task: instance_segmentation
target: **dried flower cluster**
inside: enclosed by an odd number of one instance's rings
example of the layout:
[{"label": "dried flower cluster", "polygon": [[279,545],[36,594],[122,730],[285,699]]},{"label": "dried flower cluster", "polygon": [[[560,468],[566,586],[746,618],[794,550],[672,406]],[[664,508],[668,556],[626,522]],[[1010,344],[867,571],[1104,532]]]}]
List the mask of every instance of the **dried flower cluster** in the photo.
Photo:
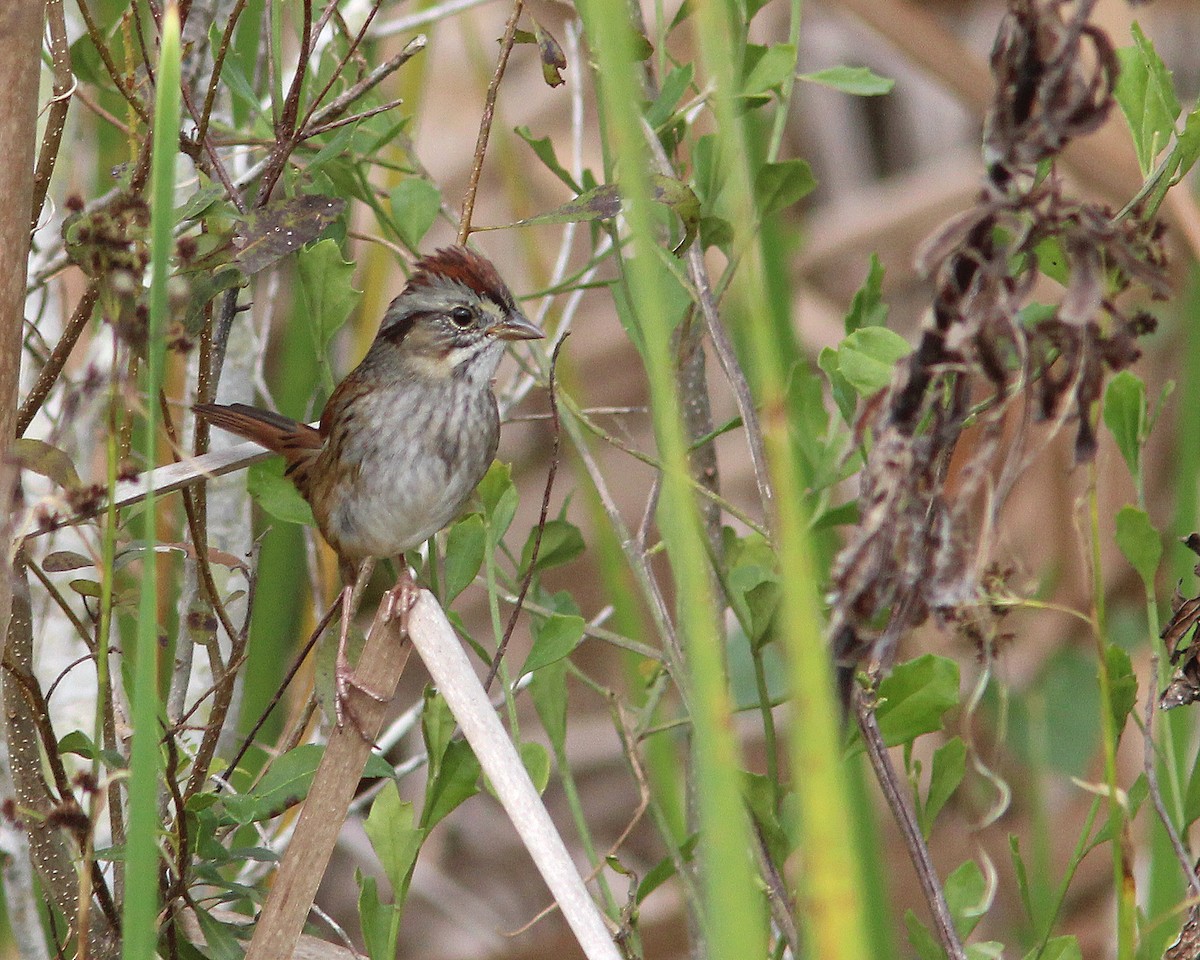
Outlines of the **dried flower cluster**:
[{"label": "dried flower cluster", "polygon": [[[932,613],[943,623],[959,623],[974,637],[988,636],[979,621],[990,616],[981,579],[992,521],[1028,459],[1028,426],[1033,420],[1074,421],[1076,461],[1088,461],[1096,451],[1094,421],[1106,374],[1126,367],[1138,357],[1136,338],[1153,328],[1153,317],[1121,308],[1117,297],[1136,282],[1160,298],[1168,292],[1159,227],[1065,196],[1051,162],[1071,139],[1100,127],[1109,113],[1118,66],[1107,36],[1087,21],[1091,0],[1014,0],[993,52],[992,68],[998,84],[984,139],[987,173],[977,206],[955,217],[927,242],[918,265],[936,284],[932,315],[915,350],[899,368],[891,386],[870,402],[857,427],[871,442],[860,498],[861,517],[833,572],[831,633],[844,696],[849,697],[856,666],[867,658],[872,669],[887,665],[898,640]],[[1031,293],[1047,254],[1060,262],[1065,290],[1055,305],[1030,304]],[[968,426],[975,435],[971,455],[947,488],[951,456]],[[1002,430],[1017,401],[1016,430]]]}]

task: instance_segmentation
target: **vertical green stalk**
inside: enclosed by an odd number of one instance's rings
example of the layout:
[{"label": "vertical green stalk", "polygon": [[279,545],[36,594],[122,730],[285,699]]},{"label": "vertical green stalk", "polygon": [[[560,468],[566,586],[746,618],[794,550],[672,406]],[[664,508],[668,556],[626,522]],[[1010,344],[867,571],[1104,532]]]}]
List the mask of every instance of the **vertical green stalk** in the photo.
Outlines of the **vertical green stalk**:
[{"label": "vertical green stalk", "polygon": [[630,256],[623,264],[631,308],[642,337],[656,439],[664,466],[658,520],[677,588],[678,627],[688,654],[687,678],[676,678],[690,684],[696,765],[695,770],[701,843],[698,847],[705,900],[703,918],[707,955],[715,960],[739,960],[766,955],[766,926],[762,899],[750,854],[752,840],[740,792],[740,755],[734,733],[717,609],[708,568],[705,536],[690,484],[686,442],[674,372],[667,307],[648,176],[650,160],[640,125],[641,90],[635,78],[634,39],[625,4],[601,0],[587,0],[579,5],[598,66],[598,81],[608,141],[619,169],[624,212],[632,239]]},{"label": "vertical green stalk", "polygon": [[[127,880],[123,919],[125,960],[147,960],[154,956],[157,940],[158,889],[158,835],[160,824],[157,808],[158,782],[160,778],[158,660],[158,584],[155,553],[156,529],[155,496],[151,480],[143,515],[143,534],[146,550],[143,560],[132,703],[133,732],[129,784],[129,825],[126,848]],[[172,244],[174,172],[180,122],[180,26],[176,2],[169,0],[163,9],[152,144],[151,191],[151,277],[144,416],[136,443],[147,469],[154,464],[158,424],[158,396],[162,381],[165,355],[162,332],[169,316],[168,284]]]},{"label": "vertical green stalk", "polygon": [[790,740],[793,783],[799,802],[797,825],[805,853],[805,867],[800,876],[803,917],[811,955],[826,960],[848,960],[867,957],[868,934],[850,810],[850,797],[840,753],[841,736],[818,589],[821,581],[813,561],[802,484],[789,440],[786,388],[787,377],[773,340],[770,320],[777,306],[770,302],[762,239],[757,233],[752,157],[756,156],[736,96],[741,52],[735,41],[746,34],[735,5],[725,0],[707,0],[697,4],[702,55],[714,86],[713,101],[732,210],[734,237],[732,249],[745,252],[738,286],[747,320],[752,364],[757,368],[765,443],[776,495],[776,543],[781,571],[781,628],[789,654],[794,706]]},{"label": "vertical green stalk", "polygon": [[1126,826],[1123,809],[1117,798],[1116,748],[1117,738],[1113,713],[1112,680],[1108,669],[1107,648],[1108,635],[1106,601],[1102,576],[1099,521],[1098,482],[1096,468],[1093,462],[1089,467],[1088,507],[1093,589],[1093,630],[1096,642],[1100,696],[1101,726],[1105,771],[1105,780],[1108,791],[1108,822],[1112,838],[1114,891],[1117,901],[1117,960],[1126,960],[1133,957],[1136,943],[1136,911],[1131,864],[1126,864]]}]

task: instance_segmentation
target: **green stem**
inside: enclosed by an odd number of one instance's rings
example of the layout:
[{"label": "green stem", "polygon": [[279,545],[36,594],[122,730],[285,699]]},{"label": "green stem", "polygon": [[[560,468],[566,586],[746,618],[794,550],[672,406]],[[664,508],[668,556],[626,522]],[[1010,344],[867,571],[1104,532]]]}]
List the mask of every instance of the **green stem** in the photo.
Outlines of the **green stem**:
[{"label": "green stem", "polygon": [[1114,890],[1117,900],[1117,957],[1121,960],[1132,960],[1136,939],[1136,912],[1135,889],[1131,864],[1126,863],[1124,840],[1126,826],[1123,808],[1117,798],[1117,781],[1116,758],[1117,732],[1114,728],[1112,681],[1108,668],[1107,647],[1108,630],[1105,589],[1103,584],[1097,471],[1094,462],[1088,468],[1088,506],[1092,575],[1093,632],[1096,645],[1100,694],[1101,726],[1104,755],[1105,779],[1108,792],[1108,819],[1112,845]]}]

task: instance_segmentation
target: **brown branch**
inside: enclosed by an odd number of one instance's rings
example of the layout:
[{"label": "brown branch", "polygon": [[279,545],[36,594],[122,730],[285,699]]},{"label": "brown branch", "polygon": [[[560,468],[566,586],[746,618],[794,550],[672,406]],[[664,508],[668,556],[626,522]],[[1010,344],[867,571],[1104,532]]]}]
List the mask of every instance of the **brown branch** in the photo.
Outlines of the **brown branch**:
[{"label": "brown branch", "polygon": [[517,23],[523,8],[523,0],[515,0],[501,43],[501,47],[494,74],[488,88],[480,124],[470,177],[463,200],[458,240],[458,244],[465,244],[471,232],[471,222],[485,153],[493,121],[498,88],[504,74],[515,39]]},{"label": "brown branch", "polygon": [[[388,704],[362,696],[354,707],[362,733],[352,724],[334,727],[268,899],[257,920],[254,936],[246,955],[246,960],[264,960],[292,956],[372,747],[372,742],[381,727]],[[405,639],[402,618],[389,618],[387,595],[378,610],[355,670],[355,678],[370,678],[370,687],[388,700],[393,695],[412,647]]]},{"label": "brown branch", "polygon": [[215,54],[211,76],[200,116],[197,122],[197,140],[202,142],[207,138],[209,124],[219,84],[225,58],[232,44],[233,34],[248,0],[237,0],[229,15],[220,44]]},{"label": "brown branch", "polygon": [[40,149],[34,180],[34,191],[30,225],[31,232],[37,228],[59,151],[70,100],[76,84],[71,72],[63,0],[47,0],[47,23],[52,64],[53,88],[45,131]]},{"label": "brown branch", "polygon": [[303,0],[303,25],[300,48],[297,59],[297,69],[285,98],[283,109],[275,126],[277,143],[263,173],[255,206],[265,205],[288,160],[299,141],[296,123],[303,84],[308,72],[313,32],[312,13],[312,0]]},{"label": "brown branch", "polygon": [[35,417],[58,378],[77,341],[90,320],[99,295],[99,280],[92,280],[81,297],[68,323],[20,408],[17,415],[15,433],[18,437],[22,436]]},{"label": "brown branch", "polygon": [[150,125],[150,117],[145,107],[131,89],[127,88],[123,76],[113,60],[102,33],[92,16],[86,0],[78,0],[78,6],[91,40],[114,85],[143,123]]},{"label": "brown branch", "polygon": [[[367,75],[324,107],[316,111],[310,118],[310,123],[323,124],[339,116],[354,102],[370,91],[424,49],[427,43],[425,36],[421,35],[414,38],[402,50],[374,69]],[[307,136],[314,135],[309,126]]]},{"label": "brown branch", "polygon": [[865,701],[861,690],[855,687],[854,704],[866,751],[894,818],[900,830],[932,916],[939,940],[950,960],[966,960],[966,953],[953,922],[941,885],[907,795],[891,763],[875,717],[874,705]]}]

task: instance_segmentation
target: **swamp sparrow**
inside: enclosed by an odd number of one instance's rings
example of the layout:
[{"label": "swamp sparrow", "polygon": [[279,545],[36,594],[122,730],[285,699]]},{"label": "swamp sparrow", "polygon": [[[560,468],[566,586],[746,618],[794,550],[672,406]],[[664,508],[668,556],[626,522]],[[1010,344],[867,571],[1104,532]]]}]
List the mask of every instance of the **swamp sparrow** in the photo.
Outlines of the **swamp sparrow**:
[{"label": "swamp sparrow", "polygon": [[[456,245],[419,260],[403,292],[391,303],[365,359],[333,390],[317,428],[244,404],[197,404],[194,411],[208,422],[283,455],[287,474],[310,505],[319,530],[338,556],[344,583],[342,628],[338,651],[335,706],[340,727],[351,679],[345,649],[356,572],[361,590],[374,559],[399,556],[430,538],[457,517],[491,463],[498,445],[499,419],[491,383],[506,341],[541,338],[543,333],[523,316],[507,286],[488,259]],[[404,613],[415,595],[401,556],[400,604]]]}]

